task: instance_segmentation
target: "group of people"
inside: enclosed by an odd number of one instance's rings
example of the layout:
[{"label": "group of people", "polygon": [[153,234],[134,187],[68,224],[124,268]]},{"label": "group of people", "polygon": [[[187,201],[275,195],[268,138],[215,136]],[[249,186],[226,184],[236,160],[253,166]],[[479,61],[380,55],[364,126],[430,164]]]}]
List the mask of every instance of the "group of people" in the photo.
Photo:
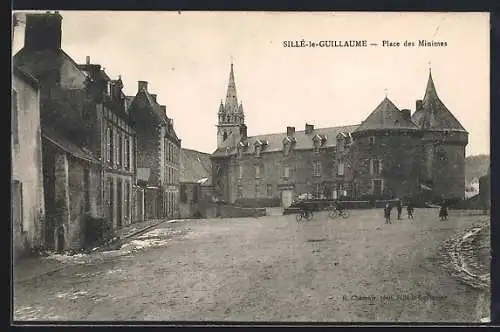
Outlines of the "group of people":
[{"label": "group of people", "polygon": [[[385,223],[390,225],[391,221],[391,216],[392,208],[395,206],[397,210],[397,219],[401,221],[402,212],[403,208],[403,204],[401,200],[397,200],[397,204],[386,203],[384,210]],[[448,209],[447,205],[444,200],[440,206],[439,215],[440,220],[447,220],[448,216]],[[413,212],[414,214],[414,206],[410,200],[407,204],[407,215],[410,220],[414,219]]]},{"label": "group of people", "polygon": [[[394,205],[389,203],[386,203],[384,210],[385,223],[390,225],[391,221],[391,215],[392,209]],[[398,200],[395,206],[397,210],[397,219],[400,220],[402,219],[402,215],[403,205],[401,200]],[[411,202],[408,202],[407,207],[407,211],[408,219],[414,219],[413,215],[414,209],[414,208]]]}]

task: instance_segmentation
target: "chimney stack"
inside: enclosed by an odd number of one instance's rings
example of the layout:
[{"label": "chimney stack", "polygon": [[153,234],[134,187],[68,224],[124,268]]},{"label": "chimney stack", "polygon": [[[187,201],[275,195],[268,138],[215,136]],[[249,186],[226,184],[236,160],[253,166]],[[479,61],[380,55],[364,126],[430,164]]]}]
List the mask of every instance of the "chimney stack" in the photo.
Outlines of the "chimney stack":
[{"label": "chimney stack", "polygon": [[415,111],[421,110],[420,109],[422,106],[422,100],[417,100],[416,103],[416,107]]},{"label": "chimney stack", "polygon": [[151,94],[151,96],[156,103],[157,100],[157,94]]},{"label": "chimney stack", "polygon": [[138,81],[138,91],[141,91],[141,89],[144,89],[147,93],[148,89],[148,82],[146,81]]},{"label": "chimney stack", "polygon": [[87,65],[90,64],[90,56],[86,56],[86,63]]},{"label": "chimney stack", "polygon": [[287,136],[289,137],[293,137],[295,133],[295,127],[287,126]]},{"label": "chimney stack", "polygon": [[314,130],[314,125],[308,124],[306,122],[305,127],[305,133],[308,134],[312,133]]},{"label": "chimney stack", "polygon": [[246,140],[248,138],[247,133],[247,126],[245,124],[241,124],[240,127],[240,133],[241,139]]},{"label": "chimney stack", "polygon": [[404,118],[404,119],[409,120],[411,120],[411,111],[408,109],[404,109],[400,111],[402,112],[402,114]]},{"label": "chimney stack", "polygon": [[56,51],[61,49],[61,43],[62,31],[61,27],[62,17],[58,12],[52,13],[49,12],[41,14],[26,14],[25,35],[24,48],[39,51],[47,50]]}]

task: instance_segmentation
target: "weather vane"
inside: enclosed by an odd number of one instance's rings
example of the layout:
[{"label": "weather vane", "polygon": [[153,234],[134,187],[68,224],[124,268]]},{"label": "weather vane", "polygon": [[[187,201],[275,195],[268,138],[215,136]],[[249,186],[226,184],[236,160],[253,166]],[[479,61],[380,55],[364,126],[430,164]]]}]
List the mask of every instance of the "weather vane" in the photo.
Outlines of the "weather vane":
[{"label": "weather vane", "polygon": [[389,96],[388,95],[388,90],[386,87],[384,90],[385,93],[385,97]]},{"label": "weather vane", "polygon": [[429,71],[431,71],[431,61],[428,62],[429,67]]}]

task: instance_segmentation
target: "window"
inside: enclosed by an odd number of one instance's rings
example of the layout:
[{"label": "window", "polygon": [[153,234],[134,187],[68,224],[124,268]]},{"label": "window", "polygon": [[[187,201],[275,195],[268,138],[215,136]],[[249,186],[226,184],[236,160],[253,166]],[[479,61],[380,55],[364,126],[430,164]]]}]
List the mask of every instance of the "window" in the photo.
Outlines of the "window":
[{"label": "window", "polygon": [[181,184],[180,189],[180,200],[182,203],[186,203],[187,201],[186,184]]},{"label": "window", "polygon": [[313,176],[317,177],[321,176],[321,162],[317,160],[315,161],[313,161]]},{"label": "window", "polygon": [[243,197],[242,194],[242,188],[239,184],[239,186],[237,186],[237,198],[241,198]]},{"label": "window", "polygon": [[255,165],[255,176],[256,178],[260,178],[260,165]]},{"label": "window", "polygon": [[[193,189],[193,201],[194,203],[198,203],[198,197],[199,199],[198,191],[200,187],[199,186],[195,186]],[[173,209],[173,199],[172,200],[172,211]],[[172,196],[173,197],[173,193]]]},{"label": "window", "polygon": [[128,181],[125,181],[124,184],[124,210],[125,208],[124,218],[125,220],[129,220],[130,201],[129,198],[130,193],[130,189],[129,185],[130,185]]},{"label": "window", "polygon": [[337,175],[342,176],[344,175],[344,162],[343,160],[339,160],[338,162],[337,169]]},{"label": "window", "polygon": [[106,150],[107,156],[107,162],[111,164],[112,164],[113,160],[113,133],[112,128],[108,126],[106,135],[107,137],[107,152]]},{"label": "window", "polygon": [[19,134],[18,113],[18,102],[17,91],[16,91],[12,89],[12,100],[11,111],[12,109],[11,115],[12,124],[13,143],[16,148],[19,144]]},{"label": "window", "polygon": [[225,133],[224,131],[223,136],[223,141],[227,140],[227,136],[228,136],[226,131]]},{"label": "window", "polygon": [[239,165],[239,169],[238,178],[241,178],[239,179],[243,178],[243,165]]},{"label": "window", "polygon": [[373,179],[372,188],[372,192],[374,196],[380,196],[382,193],[382,187],[383,183],[382,180],[378,179],[374,180]]},{"label": "window", "polygon": [[260,187],[259,183],[256,183],[255,186],[255,198],[259,198],[260,194]]},{"label": "window", "polygon": [[370,159],[370,174],[373,175],[379,175],[381,174],[382,164],[382,160],[372,159]]},{"label": "window", "polygon": [[113,83],[109,82],[107,84],[107,91],[106,91],[108,96],[112,96],[112,84]]},{"label": "window", "polygon": [[273,193],[272,192],[272,184],[267,184],[266,189],[267,195],[268,197],[272,197]]},{"label": "window", "polygon": [[118,132],[117,134],[118,138],[118,149],[117,153],[118,153],[117,163],[119,166],[122,165],[123,157],[123,148],[122,133]]},{"label": "window", "polygon": [[321,184],[317,183],[315,186],[314,195],[315,198],[321,198]]},{"label": "window", "polygon": [[256,157],[260,157],[261,146],[260,148],[260,146],[256,146],[255,149]]},{"label": "window", "polygon": [[283,175],[284,178],[289,178],[290,176],[290,167],[286,166],[285,166],[283,170],[284,170]]},{"label": "window", "polygon": [[130,167],[130,138],[127,136],[125,136],[124,139],[125,150],[124,151],[124,165],[125,169],[129,169]]},{"label": "window", "polygon": [[375,138],[376,137],[373,136],[369,137],[369,143],[373,145],[374,143],[375,145]]}]

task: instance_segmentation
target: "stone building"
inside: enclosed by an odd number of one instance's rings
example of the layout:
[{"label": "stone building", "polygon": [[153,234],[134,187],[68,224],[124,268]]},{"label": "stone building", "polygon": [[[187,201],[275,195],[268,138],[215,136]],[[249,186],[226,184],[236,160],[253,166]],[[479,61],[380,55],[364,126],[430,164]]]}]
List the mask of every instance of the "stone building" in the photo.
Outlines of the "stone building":
[{"label": "stone building", "polygon": [[89,92],[91,82],[86,74],[80,70],[78,64],[61,49],[61,25],[62,17],[57,13],[27,14],[24,46],[14,57],[14,64],[32,75],[39,81],[40,91],[40,118],[42,130],[42,138],[43,190],[45,206],[46,220],[44,227],[44,247],[63,249],[78,249],[84,245],[86,216],[103,217],[102,176],[102,168],[100,152],[100,130],[95,102]]},{"label": "stone building", "polygon": [[144,192],[144,210],[146,219],[163,218],[172,218],[179,215],[179,178],[181,142],[175,131],[172,119],[167,117],[165,106],[158,103],[156,94],[148,92],[148,82],[139,80],[137,94],[131,99],[129,110],[133,125],[136,131],[136,157],[137,183],[142,188],[140,193]]},{"label": "stone building", "polygon": [[202,217],[206,217],[207,203],[212,201],[211,169],[210,154],[204,153],[198,151],[182,148],[181,153],[180,192],[179,205],[181,218]]},{"label": "stone building", "polygon": [[316,198],[337,199],[344,195],[346,199],[374,199],[388,197],[412,197],[420,194],[421,187],[431,188],[433,196],[464,197],[464,185],[465,148],[468,134],[439,99],[430,73],[424,99],[417,101],[417,108],[412,117],[410,110],[399,110],[387,97],[358,125],[318,128],[306,123],[303,131],[297,131],[289,125],[284,133],[248,136],[243,105],[238,103],[233,65],[231,64],[226,100],[219,105],[217,132],[217,148],[211,155],[214,192],[219,199],[231,203],[240,198],[251,198],[255,200],[279,198],[283,207],[289,206],[294,198],[302,194]]},{"label": "stone building", "polygon": [[103,181],[105,208],[104,213],[115,230],[132,222],[133,191],[132,187],[135,183],[135,169],[134,165],[135,147],[135,131],[132,125],[125,94],[122,92],[123,84],[120,77],[113,81],[98,64],[90,64],[90,56],[86,56],[86,64],[79,65],[80,70],[85,73],[90,81],[89,91],[95,103],[96,113],[96,142],[101,144],[95,148],[103,166]]},{"label": "stone building", "polygon": [[19,258],[33,250],[43,247],[44,243],[44,223],[45,214],[42,163],[42,150],[40,116],[40,98],[38,81],[31,75],[14,66],[13,68],[11,114],[11,210],[12,231],[14,248],[14,259]]}]

